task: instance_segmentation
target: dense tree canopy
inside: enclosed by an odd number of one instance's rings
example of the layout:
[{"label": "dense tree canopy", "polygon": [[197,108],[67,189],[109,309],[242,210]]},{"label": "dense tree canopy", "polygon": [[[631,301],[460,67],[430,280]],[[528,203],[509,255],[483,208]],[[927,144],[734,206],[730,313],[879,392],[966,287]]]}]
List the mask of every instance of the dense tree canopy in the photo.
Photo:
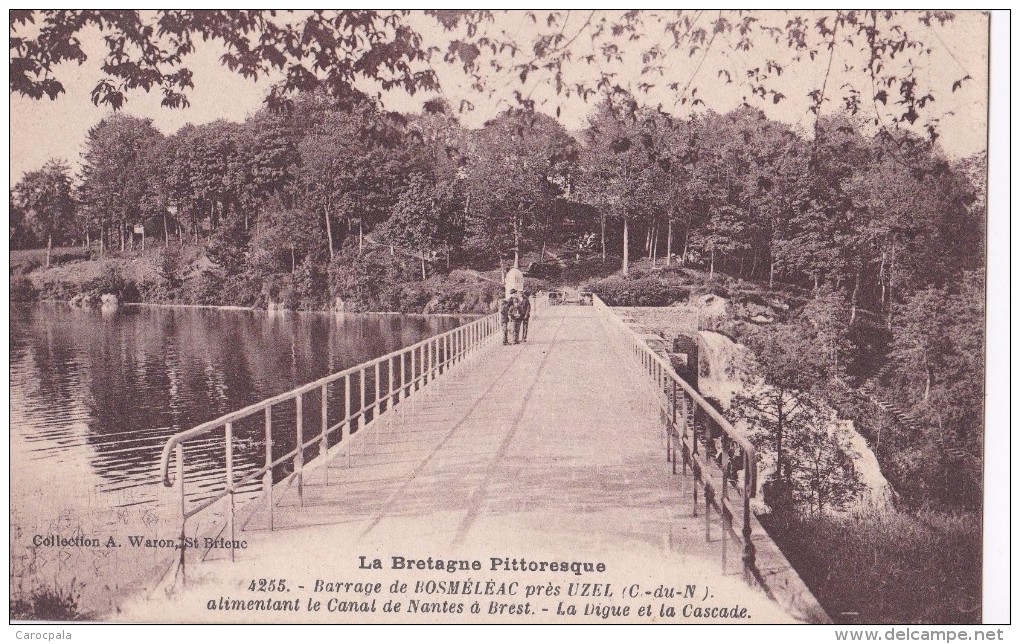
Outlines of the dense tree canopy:
[{"label": "dense tree canopy", "polygon": [[33,233],[36,239],[45,240],[47,250],[46,265],[50,265],[50,252],[55,238],[59,243],[72,228],[75,209],[70,171],[66,163],[59,160],[51,160],[39,170],[27,173],[13,190],[11,195],[12,211],[11,227],[13,238],[17,226],[24,226]]},{"label": "dense tree canopy", "polygon": [[[51,165],[26,177],[12,193],[11,237],[34,230],[36,241],[63,240],[123,249],[134,226],[161,219],[163,243],[200,243],[210,261],[210,285],[253,299],[264,285],[289,284],[313,305],[371,291],[375,273],[394,280],[425,279],[457,266],[486,269],[597,238],[604,259],[618,254],[625,272],[636,254],[774,286],[784,284],[810,289],[815,301],[801,328],[776,328],[757,340],[779,398],[769,413],[778,418],[769,440],[780,443],[790,426],[782,405],[797,405],[808,383],[781,382],[786,362],[793,378],[875,378],[918,406],[946,443],[977,453],[978,352],[984,227],[984,158],[951,160],[939,149],[936,127],[925,111],[938,96],[955,92],[970,80],[964,75],[948,87],[931,87],[919,64],[929,53],[928,33],[953,19],[949,12],[548,11],[518,13],[525,27],[512,37],[500,31],[504,13],[485,11],[142,11],[47,10],[11,12],[11,93],[38,98],[59,96],[65,62],[85,60],[81,37],[103,35],[103,74],[92,94],[94,103],[119,109],[132,90],[160,90],[167,107],[185,107],[193,77],[185,61],[200,39],[220,43],[223,64],[247,77],[278,79],[262,109],[242,122],[213,121],[164,136],[147,120],[116,113],[93,127],[84,146],[82,174],[73,182],[65,166]],[[444,94],[437,70],[455,66],[474,91],[510,105],[475,131],[461,127],[457,115],[473,103]],[[849,374],[847,340],[862,318],[885,334],[890,371]],[[792,69],[814,59],[829,61],[806,100],[783,93]],[[589,105],[589,119],[582,131],[569,133],[552,114],[556,105],[579,98]],[[769,118],[762,108],[785,101],[813,116],[806,132]],[[387,91],[397,89],[430,97],[418,115],[386,111]],[[734,110],[706,103],[705,81],[738,88]],[[803,435],[804,452],[789,452],[787,463],[822,467],[817,435]],[[867,84],[838,86],[830,76],[833,58]],[[813,501],[837,495],[832,482],[814,478]],[[817,363],[790,349],[808,343]]]},{"label": "dense tree canopy", "polygon": [[[275,83],[266,100],[271,107],[286,107],[297,93],[320,89],[343,101],[357,91],[443,92],[438,68],[453,67],[471,92],[533,111],[539,102],[557,104],[575,97],[587,101],[608,91],[640,94],[647,105],[672,112],[675,108],[706,103],[705,84],[732,86],[745,103],[776,104],[786,101],[817,116],[829,105],[841,105],[852,114],[862,114],[885,133],[906,124],[937,137],[938,115],[926,115],[926,108],[972,79],[963,67],[956,77],[934,81],[921,64],[942,43],[936,29],[954,21],[953,12],[876,10],[761,12],[727,10],[506,12],[482,10],[396,11],[356,10],[279,11],[269,10],[22,10],[10,12],[10,92],[37,98],[57,98],[64,90],[61,63],[86,61],[83,37],[101,34],[104,47],[102,74],[91,93],[94,104],[121,108],[132,90],[161,91],[165,107],[187,107],[194,74],[186,63],[199,40],[218,43],[224,67],[249,79],[271,77]],[[785,81],[805,64],[825,70],[803,96],[788,96]],[[459,110],[474,109],[472,94],[459,98]],[[857,82],[836,82],[839,73],[853,74]]]}]

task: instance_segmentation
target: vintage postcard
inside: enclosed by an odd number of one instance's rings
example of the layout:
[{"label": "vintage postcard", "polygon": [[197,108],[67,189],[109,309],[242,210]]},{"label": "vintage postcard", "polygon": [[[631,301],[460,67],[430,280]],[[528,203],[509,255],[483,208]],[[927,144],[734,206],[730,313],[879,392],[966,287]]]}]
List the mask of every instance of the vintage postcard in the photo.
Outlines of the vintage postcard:
[{"label": "vintage postcard", "polygon": [[984,625],[1004,620],[986,604],[984,541],[1006,526],[985,527],[989,479],[985,389],[991,16],[980,11],[748,10],[258,10],[10,10],[9,306],[10,328],[10,621],[21,623],[395,623]]}]

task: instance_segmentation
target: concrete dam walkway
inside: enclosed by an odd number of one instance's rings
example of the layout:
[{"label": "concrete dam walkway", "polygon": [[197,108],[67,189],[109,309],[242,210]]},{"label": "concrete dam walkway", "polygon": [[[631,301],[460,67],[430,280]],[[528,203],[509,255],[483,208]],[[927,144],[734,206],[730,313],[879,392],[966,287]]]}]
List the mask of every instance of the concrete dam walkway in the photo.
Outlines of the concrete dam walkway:
[{"label": "concrete dam walkway", "polygon": [[[761,588],[745,583],[738,542],[733,541],[726,565],[720,562],[722,531],[717,521],[709,527],[702,512],[692,517],[689,478],[674,473],[664,457],[664,432],[654,389],[593,307],[563,306],[538,307],[526,342],[508,346],[492,340],[463,364],[365,427],[365,439],[306,465],[301,500],[295,484],[277,484],[272,532],[265,507],[255,510],[237,533],[245,543],[232,563],[226,551],[211,550],[202,563],[188,566],[188,581],[128,604],[119,619],[151,619],[153,614],[198,621],[472,621],[773,622],[814,621],[824,614],[763,530],[754,535],[761,570],[780,575],[794,601],[771,600]],[[271,593],[273,601],[297,600],[296,614],[288,603],[263,611],[251,582],[285,578],[288,591]],[[449,595],[434,582],[472,583],[472,594]],[[520,583],[516,595],[487,594],[483,584]],[[356,594],[349,582],[380,583],[379,596]],[[592,564],[589,572],[564,571],[551,562]],[[477,562],[479,567],[450,571],[436,567],[455,562]],[[385,600],[402,601],[402,612],[383,612]],[[411,584],[402,594],[388,595],[394,582]],[[310,611],[306,601],[322,601],[321,612]],[[480,613],[469,612],[474,601],[480,601]]]}]

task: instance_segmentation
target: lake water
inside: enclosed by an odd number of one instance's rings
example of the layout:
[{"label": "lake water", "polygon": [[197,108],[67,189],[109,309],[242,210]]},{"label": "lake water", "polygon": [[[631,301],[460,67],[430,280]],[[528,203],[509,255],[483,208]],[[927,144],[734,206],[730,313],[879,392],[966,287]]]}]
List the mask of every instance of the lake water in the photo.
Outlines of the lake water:
[{"label": "lake water", "polygon": [[123,550],[42,543],[50,536],[72,540],[76,537],[122,540],[127,533],[172,532],[173,525],[161,525],[159,507],[166,494],[158,480],[158,460],[166,439],[173,434],[245,406],[461,325],[469,318],[372,314],[281,313],[208,309],[126,307],[111,316],[57,304],[12,305],[10,311],[11,595],[28,595],[42,586],[76,594],[82,610],[109,611],[126,591],[135,589],[162,553],[127,553]]}]

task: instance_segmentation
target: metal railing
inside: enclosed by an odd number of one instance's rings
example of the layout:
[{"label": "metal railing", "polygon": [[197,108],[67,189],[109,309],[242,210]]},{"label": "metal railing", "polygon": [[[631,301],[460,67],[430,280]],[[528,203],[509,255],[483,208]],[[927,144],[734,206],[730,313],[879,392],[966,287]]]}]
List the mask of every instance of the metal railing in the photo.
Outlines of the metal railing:
[{"label": "metal railing", "polygon": [[650,348],[644,340],[621,320],[596,294],[592,304],[605,322],[614,329],[655,386],[657,403],[663,421],[667,462],[672,464],[672,472],[676,475],[679,460],[685,477],[689,467],[693,480],[691,493],[693,516],[697,516],[699,509],[699,487],[703,497],[706,541],[711,541],[711,512],[715,512],[719,519],[722,566],[726,567],[729,536],[743,545],[742,562],[748,582],[755,581],[771,598],[771,594],[756,566],[752,530],[750,499],[755,496],[757,488],[757,452],[752,443],[738,431],[706,400],[675,372],[670,362]]},{"label": "metal railing", "polygon": [[[266,503],[270,531],[274,526],[274,484],[296,481],[299,503],[303,504],[303,474],[306,464],[306,450],[318,446],[318,457],[327,457],[332,446],[350,449],[352,440],[383,414],[406,400],[463,361],[496,336],[500,328],[498,314],[493,314],[369,361],[317,380],[173,435],[167,441],[162,451],[159,471],[165,487],[178,487],[181,528],[179,566],[178,570],[183,577],[185,562],[186,526],[188,520],[216,503],[227,499],[225,531],[229,534],[228,548],[233,561],[236,538],[236,495],[243,490],[260,492]],[[240,469],[236,463],[239,442],[234,429],[242,422],[252,420],[264,426],[262,465]],[[190,470],[191,482],[200,481],[202,487],[197,498],[190,498],[186,487],[185,446],[190,443],[206,450],[212,445],[223,457],[222,468],[215,462],[212,473]],[[273,456],[273,446],[281,438],[274,429],[274,415],[278,426],[285,424],[286,442],[294,440],[294,447],[284,454]],[[305,401],[316,399],[321,407],[314,433],[307,432]],[[282,418],[273,410],[293,405],[293,424],[279,422]],[[292,471],[279,481],[274,481],[274,469],[292,464]],[[222,431],[222,449],[216,448],[217,434]],[[342,395],[342,405],[329,404],[336,401],[337,395]],[[176,469],[176,478],[171,477],[171,469]],[[250,437],[244,444],[250,446],[252,441]]]}]

